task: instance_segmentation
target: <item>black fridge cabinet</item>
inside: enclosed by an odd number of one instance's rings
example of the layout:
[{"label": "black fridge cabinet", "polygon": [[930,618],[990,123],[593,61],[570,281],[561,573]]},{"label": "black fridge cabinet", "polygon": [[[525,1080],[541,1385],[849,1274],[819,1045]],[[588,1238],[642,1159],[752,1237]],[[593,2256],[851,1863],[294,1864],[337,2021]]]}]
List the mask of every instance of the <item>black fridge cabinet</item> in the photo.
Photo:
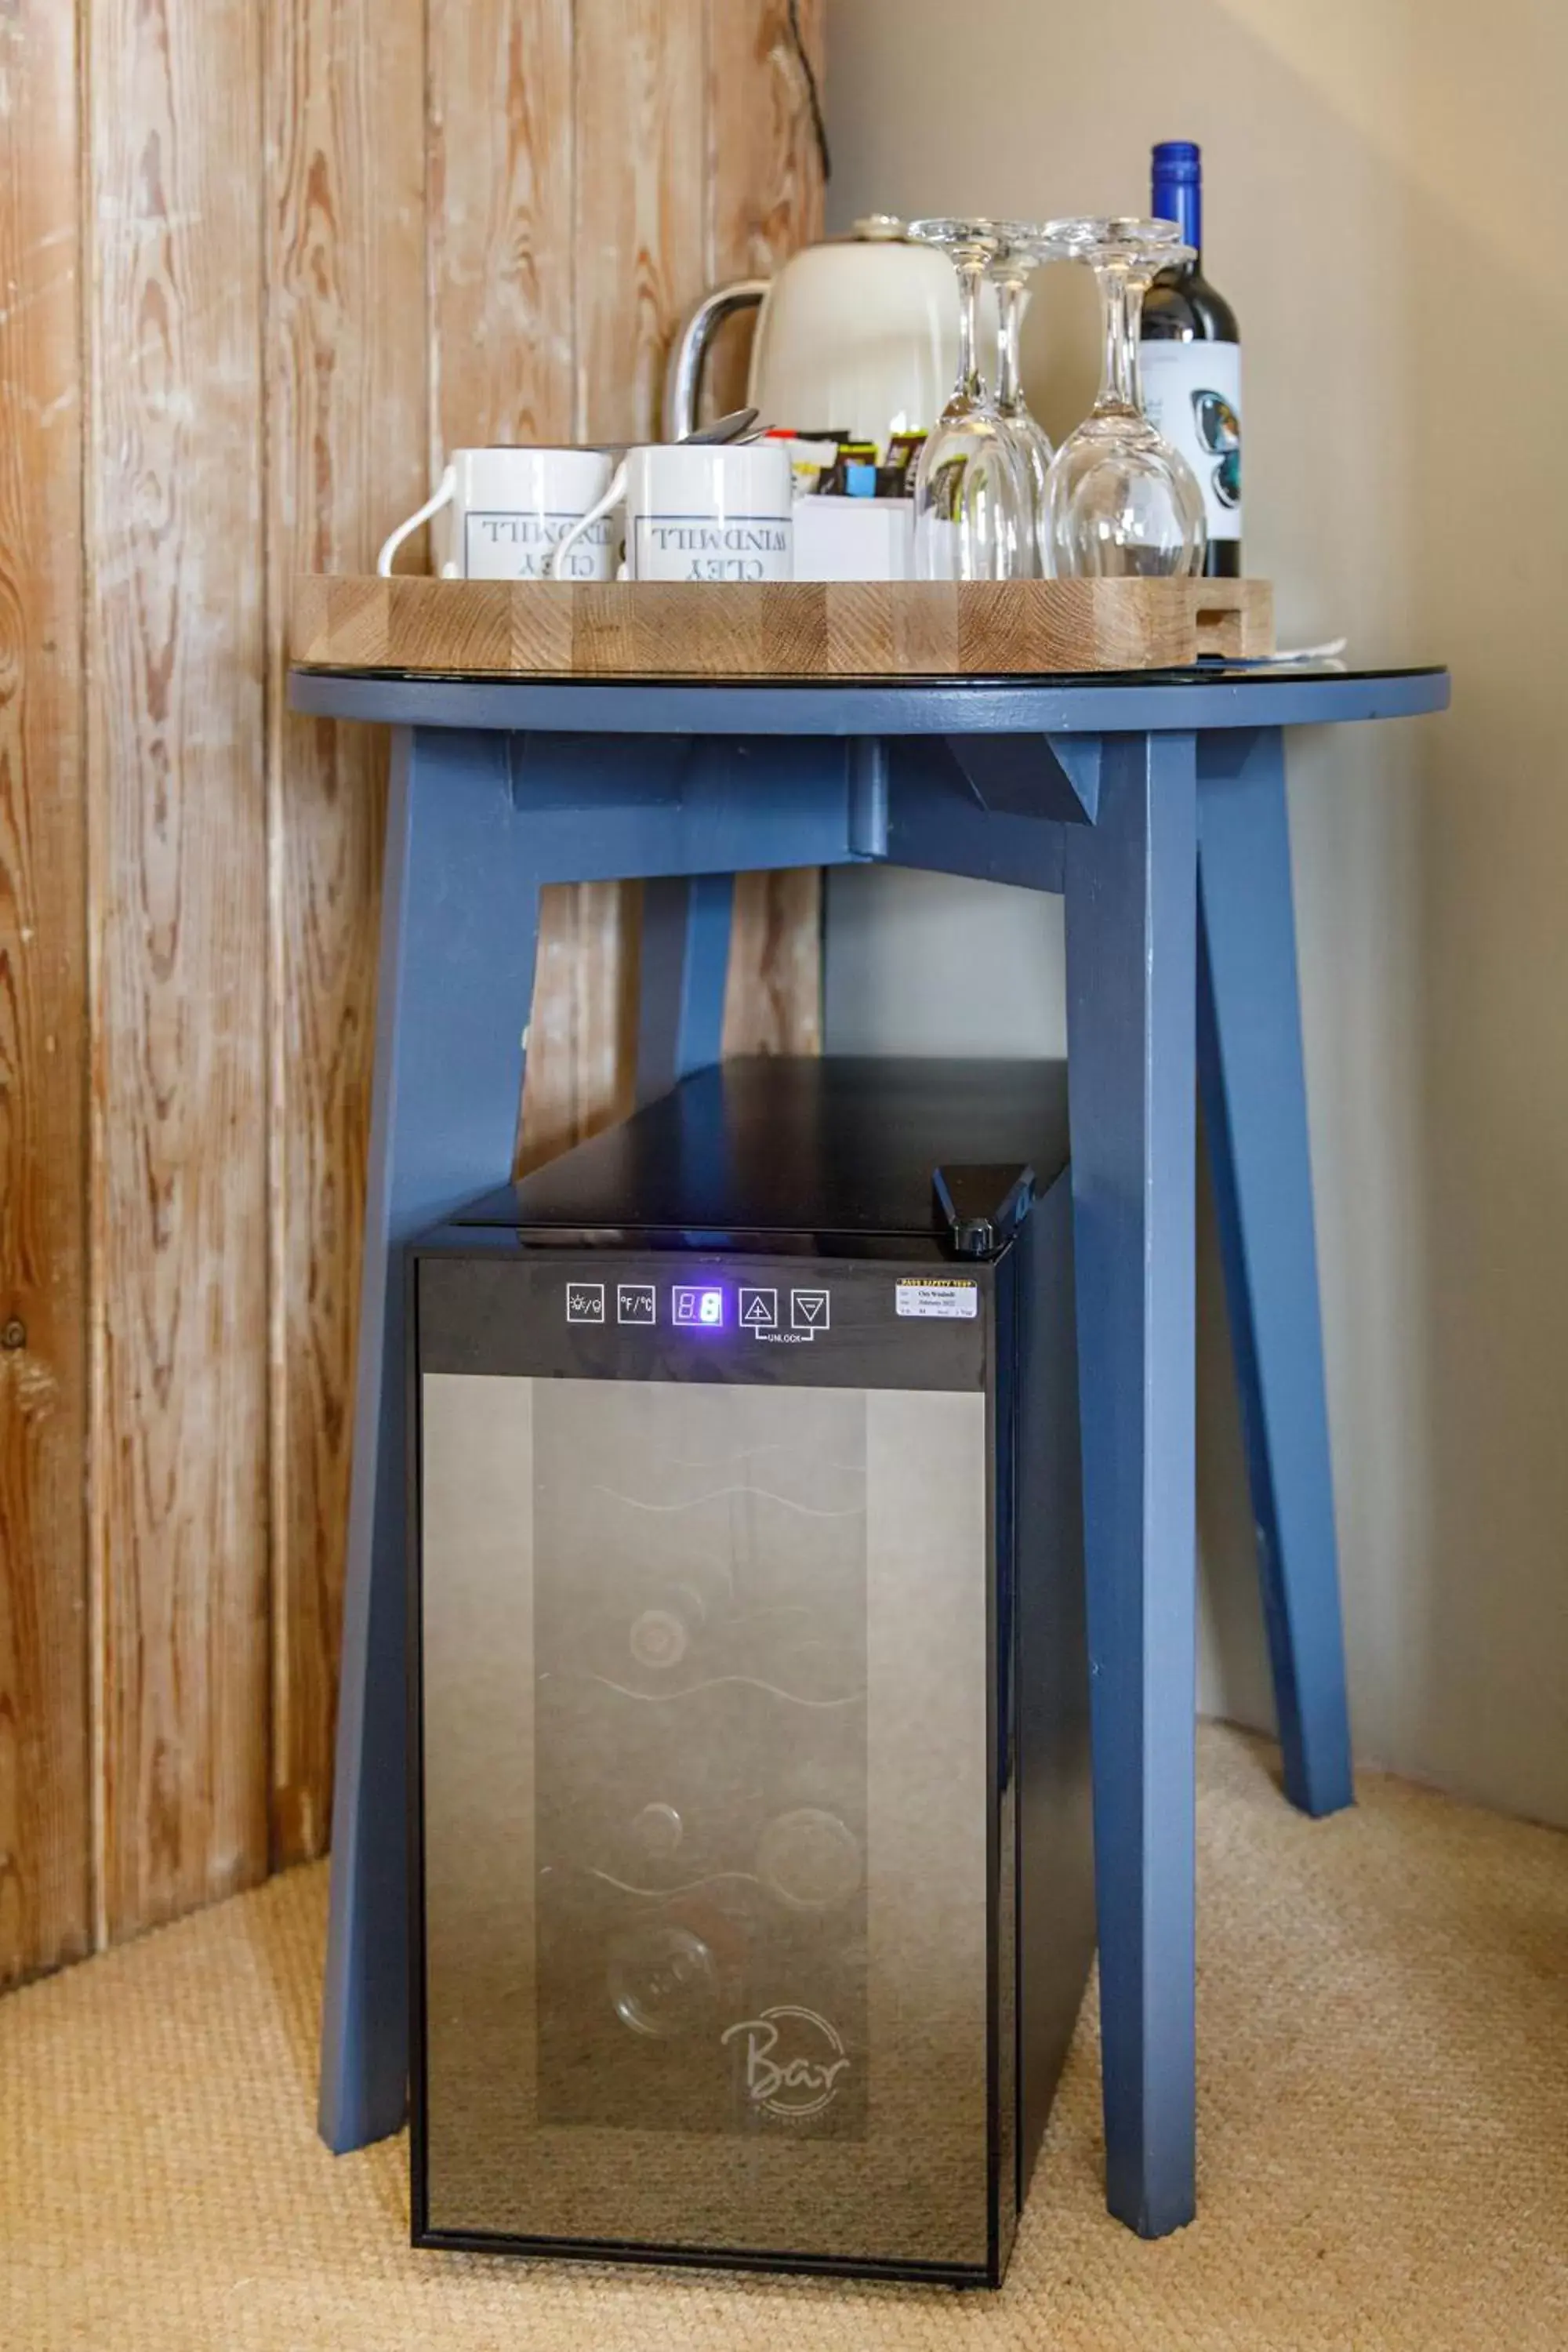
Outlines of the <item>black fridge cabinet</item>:
[{"label": "black fridge cabinet", "polygon": [[742,1061],[701,1074],[623,1125],[461,1214],[410,1253],[414,1904],[413,2234],[422,2244],[999,2284],[1085,1981],[1094,1940],[1076,1386],[1064,1077],[1054,1066],[834,1061]]}]

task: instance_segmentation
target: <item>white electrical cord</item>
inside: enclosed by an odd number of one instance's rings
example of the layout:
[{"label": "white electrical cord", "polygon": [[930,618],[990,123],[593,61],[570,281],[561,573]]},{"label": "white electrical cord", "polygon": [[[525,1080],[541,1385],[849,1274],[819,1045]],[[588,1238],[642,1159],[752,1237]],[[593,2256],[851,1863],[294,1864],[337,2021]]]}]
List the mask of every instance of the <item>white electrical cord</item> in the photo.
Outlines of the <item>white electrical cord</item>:
[{"label": "white electrical cord", "polygon": [[1327,662],[1342,658],[1347,650],[1348,637],[1342,635],[1334,639],[1310,647],[1279,651],[1266,659],[1279,665],[1299,665],[1313,662]]}]

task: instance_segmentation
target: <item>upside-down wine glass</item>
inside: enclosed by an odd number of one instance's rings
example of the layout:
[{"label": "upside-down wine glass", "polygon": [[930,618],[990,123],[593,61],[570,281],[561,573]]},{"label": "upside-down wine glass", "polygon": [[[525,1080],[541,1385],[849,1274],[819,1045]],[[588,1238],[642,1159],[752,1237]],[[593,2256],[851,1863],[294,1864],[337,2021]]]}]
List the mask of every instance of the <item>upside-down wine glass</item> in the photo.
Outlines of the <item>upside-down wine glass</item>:
[{"label": "upside-down wine glass", "polygon": [[1047,481],[1047,568],[1057,576],[1180,576],[1202,570],[1207,536],[1202,489],[1187,461],[1152,426],[1143,411],[1139,366],[1139,340],[1143,295],[1160,269],[1192,257],[1173,224],[1132,218],[1098,218],[1048,223],[1045,234],[1053,247],[1093,268],[1100,289],[1105,363],[1100,393],[1089,415],[1055,454]]},{"label": "upside-down wine glass", "polygon": [[1041,230],[1025,224],[1005,224],[1005,244],[990,267],[989,276],[996,289],[998,310],[998,382],[995,407],[1008,427],[1027,477],[1032,502],[1038,571],[1046,572],[1047,484],[1054,450],[1047,431],[1030,411],[1023,391],[1021,371],[1021,337],[1030,277],[1042,263],[1057,257],[1057,249]]},{"label": "upside-down wine glass", "polygon": [[915,483],[915,572],[920,579],[947,581],[1002,580],[1032,575],[1037,568],[1031,492],[1022,456],[985,385],[979,365],[980,304],[985,276],[1005,244],[1005,231],[994,221],[934,219],[914,223],[909,235],[946,251],[958,274],[960,291],[959,370],[954,390],[922,449]]}]

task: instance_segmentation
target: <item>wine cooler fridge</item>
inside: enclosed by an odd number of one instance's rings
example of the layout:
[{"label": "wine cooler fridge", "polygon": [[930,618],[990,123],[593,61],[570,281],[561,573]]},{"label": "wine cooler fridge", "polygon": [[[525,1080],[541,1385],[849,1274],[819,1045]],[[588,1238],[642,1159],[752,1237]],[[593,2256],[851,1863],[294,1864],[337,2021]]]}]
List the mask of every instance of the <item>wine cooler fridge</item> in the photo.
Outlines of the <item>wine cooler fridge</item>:
[{"label": "wine cooler fridge", "polygon": [[1054,1066],[825,1060],[729,1063],[426,1235],[410,1253],[415,1777],[414,2234],[420,2244],[1000,2283],[1092,1954],[1093,1916],[1073,1306],[1064,1077]]}]

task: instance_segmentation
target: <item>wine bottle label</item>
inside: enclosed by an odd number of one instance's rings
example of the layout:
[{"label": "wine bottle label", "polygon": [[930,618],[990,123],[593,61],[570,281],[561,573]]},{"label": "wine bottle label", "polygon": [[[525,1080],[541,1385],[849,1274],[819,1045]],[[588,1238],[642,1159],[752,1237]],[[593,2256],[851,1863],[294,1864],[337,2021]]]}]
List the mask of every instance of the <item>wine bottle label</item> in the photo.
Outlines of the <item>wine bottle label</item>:
[{"label": "wine bottle label", "polygon": [[1203,487],[1210,541],[1236,541],[1241,538],[1241,357],[1239,344],[1212,341],[1146,340],[1140,346],[1145,409],[1155,428],[1188,460]]}]

